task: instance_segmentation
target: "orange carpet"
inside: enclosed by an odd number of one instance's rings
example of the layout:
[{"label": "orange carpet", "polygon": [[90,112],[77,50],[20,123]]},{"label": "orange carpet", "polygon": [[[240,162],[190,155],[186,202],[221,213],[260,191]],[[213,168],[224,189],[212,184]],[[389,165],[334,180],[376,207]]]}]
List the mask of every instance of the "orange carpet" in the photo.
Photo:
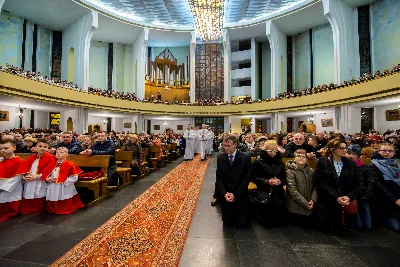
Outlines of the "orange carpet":
[{"label": "orange carpet", "polygon": [[184,162],[179,165],[127,206],[51,265],[52,266],[168,266],[177,266],[179,262],[203,181],[209,160],[201,162],[198,155],[193,161]]}]

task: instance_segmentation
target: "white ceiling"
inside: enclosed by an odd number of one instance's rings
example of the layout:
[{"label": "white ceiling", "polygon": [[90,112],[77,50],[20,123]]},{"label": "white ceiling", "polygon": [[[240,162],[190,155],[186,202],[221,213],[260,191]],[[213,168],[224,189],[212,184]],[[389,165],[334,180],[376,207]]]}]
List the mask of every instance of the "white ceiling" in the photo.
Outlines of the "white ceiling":
[{"label": "white ceiling", "polygon": [[77,0],[77,2],[81,2],[92,7],[93,7],[120,17],[129,21],[143,25],[147,25],[164,26],[168,28],[173,27],[189,29],[187,27],[194,28],[194,21],[191,13],[189,4],[187,0]]},{"label": "white ceiling", "polygon": [[363,108],[368,108],[380,106],[395,104],[399,104],[400,106],[400,97],[393,97],[395,98],[390,98],[373,101],[366,102],[362,103],[359,103],[351,105],[349,106]]},{"label": "white ceiling", "polygon": [[89,10],[77,4],[70,0],[5,0],[2,10],[6,10],[13,14],[16,14],[37,24],[52,30],[61,31],[65,29],[77,20],[89,12]]},{"label": "white ceiling", "polygon": [[284,10],[302,2],[306,2],[306,0],[226,0],[225,3],[226,7],[224,17],[224,23],[228,24],[235,23],[240,23],[244,21],[250,21],[255,19],[259,19],[270,15],[276,12]]},{"label": "white ceiling", "polygon": [[124,44],[133,44],[137,37],[143,29],[143,28],[124,23],[105,16],[99,14],[98,21],[98,28],[94,32],[92,39],[94,40],[111,43],[116,42]]},{"label": "white ceiling", "polygon": [[74,107],[65,105],[49,103],[48,102],[38,101],[26,98],[17,97],[4,95],[0,95],[0,105],[5,106],[16,107],[20,106],[22,108],[37,110],[42,111],[54,112],[70,110],[76,108]]},{"label": "white ceiling", "polygon": [[158,30],[150,29],[149,31],[149,35],[148,46],[151,47],[171,47],[188,46],[190,45],[191,37],[191,33],[189,32],[177,32],[165,30]]}]

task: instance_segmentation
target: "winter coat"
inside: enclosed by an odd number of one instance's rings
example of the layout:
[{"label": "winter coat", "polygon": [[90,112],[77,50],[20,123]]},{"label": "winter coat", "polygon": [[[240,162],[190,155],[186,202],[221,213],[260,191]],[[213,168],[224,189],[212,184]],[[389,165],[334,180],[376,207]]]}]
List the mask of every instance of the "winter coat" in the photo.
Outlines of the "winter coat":
[{"label": "winter coat", "polygon": [[371,198],[374,193],[374,179],[368,167],[369,166],[362,165],[358,167],[358,171],[361,179],[362,186],[362,190],[358,198],[359,203],[363,203],[367,201]]},{"label": "winter coat", "polygon": [[354,162],[346,158],[342,158],[343,167],[339,177],[336,172],[333,161],[330,157],[323,157],[318,159],[314,173],[314,185],[317,189],[317,201],[314,207],[318,222],[320,228],[325,231],[331,231],[338,230],[342,224],[342,206],[337,202],[337,198],[341,196],[348,196],[351,201],[355,200],[359,195],[362,190],[361,178],[359,174],[358,168]]},{"label": "winter coat", "polygon": [[[251,181],[257,185],[257,189],[254,196],[257,196],[257,191],[263,192],[268,194],[271,189],[271,196],[275,203],[284,203],[284,191],[283,186],[286,185],[286,173],[284,165],[282,161],[281,154],[277,153],[275,157],[270,157],[266,151],[262,150],[259,157],[254,162],[251,169]],[[269,179],[274,178],[274,177],[278,178],[281,182],[281,184],[276,186],[269,185]]]},{"label": "winter coat", "polygon": [[285,153],[287,158],[293,158],[294,156],[294,152],[297,150],[302,149],[309,153],[313,152],[313,148],[312,146],[307,144],[308,143],[303,143],[303,144],[299,146],[294,143],[295,142],[290,142],[286,147],[286,151]]},{"label": "winter coat", "polygon": [[82,148],[79,142],[74,138],[73,138],[71,142],[67,145],[63,142],[62,141],[58,143],[58,144],[54,146],[54,148],[65,147],[68,149],[68,153],[71,154],[79,154],[82,150]]},{"label": "winter coat", "polygon": [[[395,204],[396,200],[400,198],[400,186],[396,182],[384,180],[383,176],[380,170],[372,163],[368,167],[368,168],[374,180],[374,195],[370,202],[374,218],[380,219],[395,218],[400,220],[400,207]],[[384,159],[381,155],[376,153],[371,159]]]},{"label": "winter coat", "polygon": [[308,209],[308,204],[310,200],[317,201],[317,193],[316,189],[313,185],[313,169],[307,165],[303,168],[297,168],[295,161],[288,161],[287,164],[288,170],[286,171],[287,187],[285,195],[286,199],[286,204],[289,212],[308,216],[312,214],[313,210]]}]

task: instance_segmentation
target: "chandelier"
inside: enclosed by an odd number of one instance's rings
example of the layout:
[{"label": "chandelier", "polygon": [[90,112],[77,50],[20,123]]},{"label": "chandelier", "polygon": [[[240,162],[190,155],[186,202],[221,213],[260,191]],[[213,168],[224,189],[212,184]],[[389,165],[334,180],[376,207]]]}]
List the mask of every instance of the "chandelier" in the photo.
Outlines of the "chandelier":
[{"label": "chandelier", "polygon": [[192,14],[195,20],[196,28],[198,34],[202,42],[216,42],[220,40],[222,36],[223,15],[224,11],[224,0],[189,0],[189,2]]}]

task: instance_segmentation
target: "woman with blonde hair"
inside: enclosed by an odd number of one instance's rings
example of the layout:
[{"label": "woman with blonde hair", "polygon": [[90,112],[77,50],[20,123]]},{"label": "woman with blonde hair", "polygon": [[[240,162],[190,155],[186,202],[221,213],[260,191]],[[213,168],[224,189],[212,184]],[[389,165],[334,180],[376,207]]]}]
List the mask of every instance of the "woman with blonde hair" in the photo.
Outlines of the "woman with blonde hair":
[{"label": "woman with blonde hair", "polygon": [[340,230],[344,225],[349,223],[349,219],[357,212],[358,208],[356,200],[362,189],[361,179],[355,162],[346,158],[346,151],[347,147],[344,139],[338,137],[329,141],[327,148],[324,152],[322,157],[318,159],[314,173],[314,184],[317,189],[317,195],[318,201],[315,208],[317,223],[320,229],[325,232],[332,232]]},{"label": "woman with blonde hair", "polygon": [[280,227],[284,223],[286,215],[286,209],[284,197],[284,191],[283,186],[286,185],[286,174],[285,169],[280,152],[279,153],[276,141],[272,140],[267,140],[260,152],[260,157],[255,160],[251,169],[251,181],[257,185],[257,188],[254,194],[254,200],[256,204],[256,209],[263,225],[267,227],[276,226]]}]

